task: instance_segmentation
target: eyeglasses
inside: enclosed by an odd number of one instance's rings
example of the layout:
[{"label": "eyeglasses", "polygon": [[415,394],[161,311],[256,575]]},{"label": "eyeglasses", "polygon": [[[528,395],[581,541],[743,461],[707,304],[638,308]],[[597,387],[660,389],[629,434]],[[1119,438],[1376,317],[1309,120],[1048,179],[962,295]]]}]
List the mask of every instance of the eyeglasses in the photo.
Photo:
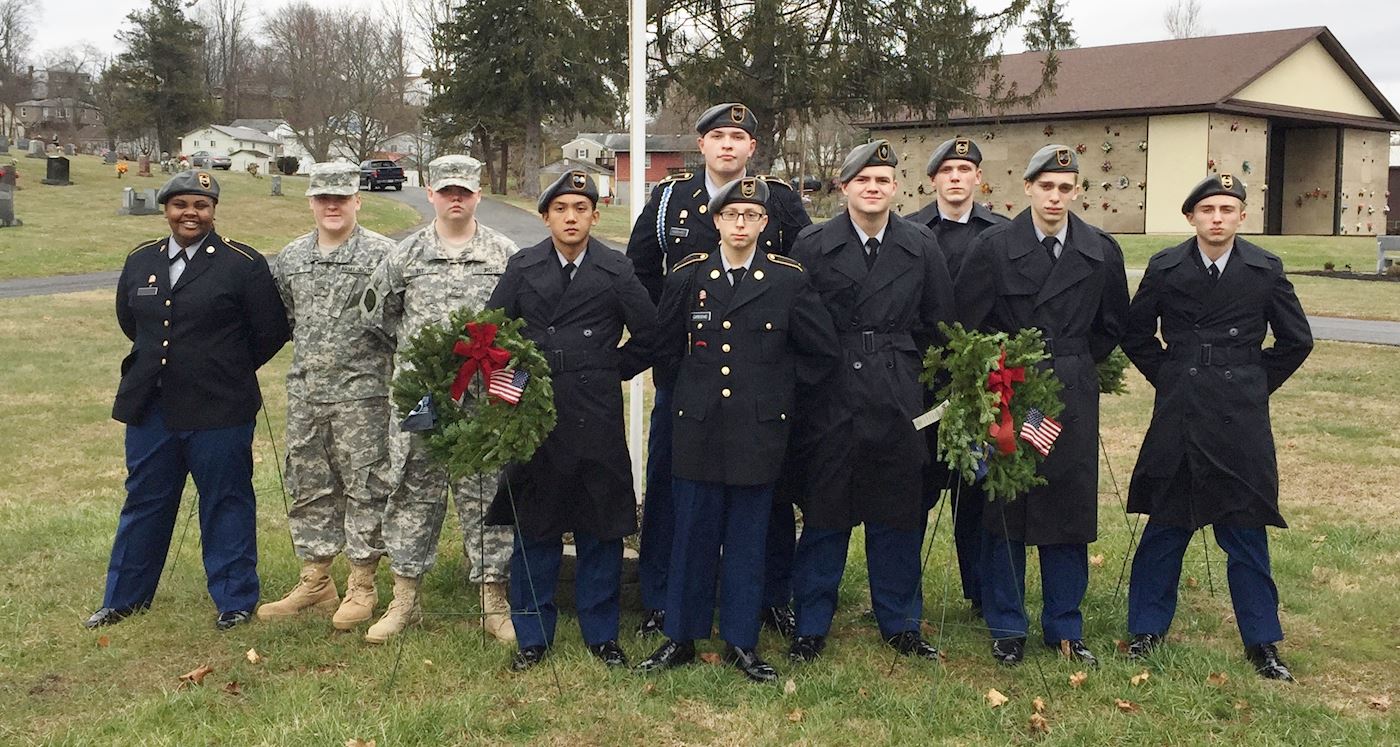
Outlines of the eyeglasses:
[{"label": "eyeglasses", "polygon": [[754,223],[766,217],[766,213],[755,210],[743,211],[726,210],[718,213],[718,217],[725,222],[736,222],[741,216],[746,223]]}]

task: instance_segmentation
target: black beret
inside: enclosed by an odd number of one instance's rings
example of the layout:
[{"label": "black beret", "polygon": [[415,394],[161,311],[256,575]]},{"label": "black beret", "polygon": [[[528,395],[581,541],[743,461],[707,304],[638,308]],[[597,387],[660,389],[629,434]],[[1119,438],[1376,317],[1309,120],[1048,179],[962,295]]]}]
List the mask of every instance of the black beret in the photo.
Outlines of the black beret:
[{"label": "black beret", "polygon": [[1182,208],[1183,214],[1189,214],[1193,211],[1196,204],[1205,198],[1218,195],[1226,195],[1236,197],[1243,203],[1246,199],[1246,184],[1241,180],[1234,177],[1230,174],[1210,175],[1195,186],[1185,199]]},{"label": "black beret", "polygon": [[725,127],[732,127],[742,129],[751,136],[755,136],[758,126],[758,121],[750,109],[741,103],[726,103],[714,106],[702,113],[695,123],[696,131],[702,136],[712,130]]},{"label": "black beret", "polygon": [[980,166],[982,155],[977,145],[968,138],[956,138],[945,141],[933,152],[927,167],[927,174],[931,176],[937,172],[943,162],[947,160],[964,160],[969,161]]},{"label": "black beret", "polygon": [[708,204],[709,211],[713,214],[719,213],[722,208],[730,204],[739,203],[749,203],[765,206],[769,195],[769,188],[762,178],[754,177],[744,177],[729,182],[718,189],[717,193],[711,198]]},{"label": "black beret", "polygon": [[547,212],[550,204],[555,198],[566,195],[581,195],[587,197],[596,207],[599,197],[599,192],[593,179],[586,173],[580,170],[571,170],[564,173],[554,182],[541,193],[537,204],[538,212],[542,214]]},{"label": "black beret", "polygon": [[888,141],[881,139],[858,146],[851,150],[843,163],[837,178],[838,182],[845,183],[856,177],[864,168],[872,166],[897,166],[898,159]]},{"label": "black beret", "polygon": [[1043,147],[1034,154],[1029,162],[1023,178],[1027,181],[1031,181],[1041,173],[1079,173],[1077,156],[1074,150],[1068,146],[1057,144],[1051,144]]},{"label": "black beret", "polygon": [[209,172],[202,170],[192,170],[179,173],[169,179],[162,187],[157,196],[158,204],[164,204],[172,197],[184,194],[194,194],[209,197],[217,204],[220,190],[218,183]]}]

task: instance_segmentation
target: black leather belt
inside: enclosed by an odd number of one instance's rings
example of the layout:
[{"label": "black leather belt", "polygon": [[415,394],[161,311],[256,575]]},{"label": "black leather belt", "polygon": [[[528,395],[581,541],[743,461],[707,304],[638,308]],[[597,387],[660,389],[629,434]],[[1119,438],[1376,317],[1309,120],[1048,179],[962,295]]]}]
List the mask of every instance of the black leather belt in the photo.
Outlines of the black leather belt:
[{"label": "black leather belt", "polygon": [[1047,337],[1043,340],[1047,354],[1054,356],[1065,356],[1086,354],[1090,352],[1087,338],[1055,338]]},{"label": "black leather belt", "polygon": [[871,330],[863,330],[852,332],[839,332],[838,336],[843,348],[859,349],[866,353],[873,353],[880,350],[899,349],[901,342],[909,350],[915,350],[912,337],[908,332],[892,333],[882,333]]},{"label": "black leather belt", "polygon": [[549,363],[552,373],[561,373],[579,370],[617,368],[620,364],[620,355],[614,351],[568,351],[555,349],[540,351]]},{"label": "black leather belt", "polygon": [[1259,363],[1261,359],[1261,349],[1255,348],[1221,346],[1209,344],[1199,345],[1172,345],[1167,348],[1168,357],[1174,360],[1184,360],[1206,366],[1227,366]]}]

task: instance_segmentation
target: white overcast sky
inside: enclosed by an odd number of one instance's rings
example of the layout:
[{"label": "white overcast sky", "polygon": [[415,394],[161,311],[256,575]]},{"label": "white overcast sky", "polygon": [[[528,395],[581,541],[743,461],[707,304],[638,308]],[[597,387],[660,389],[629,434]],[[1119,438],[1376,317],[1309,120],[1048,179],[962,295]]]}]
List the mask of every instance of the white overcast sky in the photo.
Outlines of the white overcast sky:
[{"label": "white overcast sky", "polygon": [[[1322,0],[1202,0],[1204,25],[1214,34],[1222,34],[1326,25],[1393,104],[1400,107],[1400,56],[1395,49],[1400,40],[1400,10],[1394,0],[1348,0],[1339,3]],[[35,52],[41,53],[73,44],[90,43],[108,52],[117,50],[116,34],[130,10],[147,5],[145,0],[39,0],[42,16],[36,20]],[[1082,47],[1166,39],[1162,15],[1170,0],[1068,0],[1067,9]],[[394,0],[344,0],[349,4],[367,8],[393,7]],[[280,0],[248,0],[255,13],[279,6]],[[1005,52],[1022,51],[1019,32],[1005,39]],[[1001,4],[999,0],[973,0],[978,7],[993,8]],[[614,0],[622,7],[627,0]]]}]

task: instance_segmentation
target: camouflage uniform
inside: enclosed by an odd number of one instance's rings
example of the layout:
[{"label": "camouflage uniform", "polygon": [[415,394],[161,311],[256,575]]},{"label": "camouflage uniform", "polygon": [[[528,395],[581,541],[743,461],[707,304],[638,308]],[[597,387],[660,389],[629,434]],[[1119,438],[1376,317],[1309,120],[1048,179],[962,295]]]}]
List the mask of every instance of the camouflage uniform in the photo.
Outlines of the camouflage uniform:
[{"label": "camouflage uniform", "polygon": [[[396,422],[390,427],[392,468],[399,481],[390,498],[384,518],[384,535],[394,574],[418,579],[435,564],[438,540],[446,511],[447,487],[451,487],[464,537],[464,554],[472,564],[470,579],[473,583],[506,583],[513,539],[510,527],[485,527],[482,519],[494,495],[497,475],[490,474],[450,482],[444,469],[430,460],[422,435],[400,431]],[[431,323],[443,323],[456,308],[483,309],[509,258],[519,247],[504,235],[478,222],[475,235],[460,256],[450,257],[441,246],[435,225],[427,226],[401,242],[375,271],[363,300],[363,314],[369,324],[397,340],[400,352],[418,330]],[[396,367],[405,365],[401,358],[396,360]]]},{"label": "camouflage uniform", "polygon": [[[316,230],[291,241],[272,261],[272,271],[294,330],[294,357],[287,375],[288,412],[285,479],[293,500],[288,516],[296,554],[302,560],[325,560],[344,550],[353,563],[375,562],[384,552],[380,526],[390,489],[388,448],[383,435],[390,419],[388,388],[393,348],[361,322],[358,305],[373,271],[394,246],[391,239],[357,225],[345,243],[328,254],[320,252]],[[352,173],[332,175],[358,189],[358,168]]]}]

